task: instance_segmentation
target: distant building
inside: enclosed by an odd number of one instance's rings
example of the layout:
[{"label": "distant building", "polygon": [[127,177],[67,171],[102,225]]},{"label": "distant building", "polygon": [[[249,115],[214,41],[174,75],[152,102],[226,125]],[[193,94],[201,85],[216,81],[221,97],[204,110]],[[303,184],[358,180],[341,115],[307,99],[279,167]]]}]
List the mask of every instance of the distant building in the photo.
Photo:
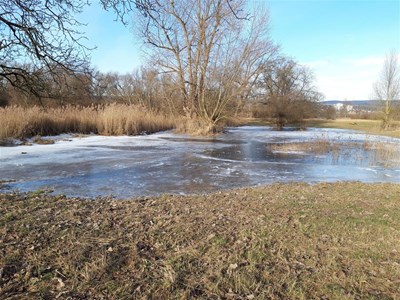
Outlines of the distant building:
[{"label": "distant building", "polygon": [[342,103],[335,103],[337,104],[333,104],[333,106],[337,111],[341,111],[346,110],[346,112],[352,112],[354,109],[353,105],[350,105]]}]

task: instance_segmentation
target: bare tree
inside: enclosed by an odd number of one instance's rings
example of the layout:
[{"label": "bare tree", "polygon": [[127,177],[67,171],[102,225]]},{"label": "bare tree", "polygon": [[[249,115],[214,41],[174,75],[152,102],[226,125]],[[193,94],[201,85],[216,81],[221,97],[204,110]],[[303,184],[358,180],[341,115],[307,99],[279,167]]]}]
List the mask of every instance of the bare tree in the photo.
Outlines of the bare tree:
[{"label": "bare tree", "polygon": [[75,73],[67,72],[66,73],[64,69],[60,69],[57,74],[58,80],[53,82],[53,76],[48,78],[50,82],[49,86],[52,89],[48,92],[52,102],[56,102],[57,104],[62,106],[68,104],[75,104],[86,105],[90,104],[93,100],[92,85],[93,78],[91,74],[87,72],[85,73]]},{"label": "bare tree", "polygon": [[394,110],[393,106],[394,100],[400,100],[400,66],[398,58],[398,54],[394,49],[391,52],[387,54],[385,59],[383,68],[380,74],[379,80],[375,83],[374,88],[375,97],[382,102],[382,112],[383,116],[382,121],[382,129],[386,130],[390,127],[390,123],[392,119]]},{"label": "bare tree", "polygon": [[125,74],[119,76],[118,85],[119,96],[121,99],[121,101],[131,105],[139,103],[140,101],[137,96],[138,92],[137,94],[138,87],[140,80],[138,75],[138,71],[135,72],[130,74],[130,73]]},{"label": "bare tree", "polygon": [[86,48],[81,42],[83,38],[82,33],[77,30],[81,24],[74,17],[87,3],[83,1],[65,0],[67,1],[51,0],[23,1],[16,0],[5,0],[0,2],[0,76],[13,85],[27,92],[41,97],[42,92],[40,76],[46,76],[58,74],[53,70],[61,68],[68,70],[79,70],[86,65]]},{"label": "bare tree", "polygon": [[[133,93],[135,99],[135,103],[136,103],[145,107],[156,110],[157,108],[157,100],[158,94],[161,89],[161,85],[159,84],[158,73],[154,68],[149,68],[143,67],[139,69],[141,70],[137,70],[133,79],[134,86]],[[128,90],[125,87],[124,91]]]},{"label": "bare tree", "polygon": [[287,123],[300,123],[316,106],[312,104],[322,99],[322,94],[319,93],[313,85],[313,76],[311,71],[307,68],[301,65],[289,58],[281,57],[265,65],[264,71],[259,81],[259,88],[263,98],[262,102],[266,104],[271,117],[275,120],[276,125],[278,129],[282,129]]},{"label": "bare tree", "polygon": [[[29,96],[35,96],[40,100],[44,97],[48,97],[47,90],[43,84],[43,77],[53,77],[53,81],[63,82],[65,78],[58,78],[60,68],[64,70],[61,74],[68,72],[72,75],[77,74],[81,75],[87,69],[88,55],[89,49],[84,44],[84,35],[80,30],[83,24],[78,21],[76,17],[84,7],[90,4],[90,0],[37,0],[33,1],[11,0],[1,0],[0,5],[0,77]],[[114,11],[120,21],[126,24],[126,16],[134,10],[140,11],[145,15],[147,11],[152,11],[152,0],[98,0],[104,9]]]},{"label": "bare tree", "polygon": [[[0,77],[27,94],[36,96],[40,101],[42,97],[48,97],[48,89],[45,84],[48,77],[53,77],[54,81],[65,82],[64,78],[58,78],[60,68],[64,69],[63,75],[69,70],[70,75],[79,74],[86,68],[88,50],[83,43],[84,36],[80,30],[82,24],[76,20],[76,16],[85,6],[90,4],[88,0],[81,1],[75,0],[37,0],[33,1],[5,0],[0,2]],[[164,23],[165,7],[172,13],[171,17],[176,14],[175,8],[179,6],[184,9],[184,1],[179,5],[175,6],[174,1],[144,0],[98,0],[105,10],[114,10],[118,19],[125,24],[133,11],[138,12],[143,18],[151,23],[160,25]],[[223,5],[225,12],[217,15],[217,24],[226,19],[224,15],[229,14],[226,9],[239,20],[238,11],[232,0],[224,0],[216,6],[218,12]],[[176,15],[175,22],[181,22],[180,16],[194,16],[186,9],[182,15]],[[202,17],[202,29],[211,23]],[[192,38],[190,42],[197,43]]]},{"label": "bare tree", "polygon": [[152,10],[147,11],[146,17],[141,17],[141,33],[146,43],[151,46],[153,57],[152,61],[157,63],[163,73],[169,73],[179,88],[182,101],[181,111],[189,117],[201,117],[212,127],[223,118],[229,103],[239,97],[245,95],[260,72],[262,64],[277,50],[268,36],[268,14],[262,12],[252,15],[245,13],[246,7],[244,0],[231,1],[221,0],[193,0],[159,1],[153,0],[152,5]]}]

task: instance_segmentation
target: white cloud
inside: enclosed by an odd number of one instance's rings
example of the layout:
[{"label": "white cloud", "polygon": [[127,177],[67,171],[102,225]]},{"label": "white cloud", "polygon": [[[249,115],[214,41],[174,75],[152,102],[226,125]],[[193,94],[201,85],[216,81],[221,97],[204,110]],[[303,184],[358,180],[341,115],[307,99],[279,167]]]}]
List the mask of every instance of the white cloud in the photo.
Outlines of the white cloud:
[{"label": "white cloud", "polygon": [[334,60],[330,60],[326,59],[303,63],[306,65],[311,67],[314,73],[317,87],[325,96],[325,100],[362,100],[371,99],[372,96],[373,86],[378,77],[384,61],[384,57],[372,56],[365,56],[367,57],[350,58],[346,58]]},{"label": "white cloud", "polygon": [[368,57],[353,59],[344,59],[343,62],[354,66],[381,66],[383,65],[384,57],[376,56],[372,56]]}]

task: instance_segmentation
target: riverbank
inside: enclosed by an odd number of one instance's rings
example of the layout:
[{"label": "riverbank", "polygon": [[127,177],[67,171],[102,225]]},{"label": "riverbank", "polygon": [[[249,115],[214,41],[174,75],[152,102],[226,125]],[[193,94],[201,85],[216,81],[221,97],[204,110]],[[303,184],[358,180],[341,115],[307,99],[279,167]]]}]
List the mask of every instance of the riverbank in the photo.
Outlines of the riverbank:
[{"label": "riverbank", "polygon": [[[393,122],[394,129],[390,130],[381,130],[381,124],[382,124],[380,120],[352,119],[347,118],[330,120],[324,119],[308,119],[304,120],[304,124],[301,125],[306,128],[322,128],[343,129],[347,129],[360,131],[367,134],[374,135],[378,135],[391,137],[400,138],[400,122]],[[243,125],[270,126],[274,126],[274,124],[265,120],[261,119],[251,118],[244,118],[237,121],[238,124]],[[289,128],[292,125],[288,125]]]},{"label": "riverbank", "polygon": [[151,197],[132,200],[95,199],[91,200],[53,196],[40,192],[0,195],[0,298],[5,299],[186,299],[192,298],[209,299],[392,299],[400,297],[400,184],[326,183],[312,185],[292,183],[228,191],[208,195]]},{"label": "riverbank", "polygon": [[[235,127],[243,125],[274,126],[274,124],[263,119],[251,118],[231,118],[218,125],[212,124],[197,118],[192,119],[176,116],[163,114],[159,112],[149,110],[139,105],[132,105],[111,103],[100,105],[93,105],[88,107],[68,105],[64,107],[49,108],[45,109],[40,107],[21,107],[15,106],[0,108],[0,146],[13,144],[13,140],[18,139],[27,144],[32,143],[26,139],[32,138],[40,143],[49,142],[42,139],[41,136],[54,136],[62,134],[75,134],[79,135],[94,134],[109,136],[132,135],[148,134],[173,129],[177,132],[203,136],[212,135],[222,132],[224,127],[229,126]],[[399,122],[393,122],[393,129],[384,131],[380,128],[381,122],[376,120],[340,119],[333,120],[317,119],[309,119],[304,121],[301,127],[331,128],[359,130],[371,135],[380,135],[400,138]]]},{"label": "riverbank", "polygon": [[[289,124],[285,127],[292,127],[290,126],[305,128],[321,128],[342,129],[346,129],[360,131],[367,134],[374,135],[388,136],[389,137],[400,138],[400,121],[392,121],[392,129],[388,130],[384,130],[381,128],[382,122],[381,120],[358,119],[344,118],[335,119],[335,120],[321,119],[305,119],[303,125],[302,123],[300,127],[298,124]],[[254,126],[270,126],[274,127],[276,125],[272,122],[264,119],[258,118],[240,118],[236,120],[230,120],[230,125],[235,126],[251,125]]]},{"label": "riverbank", "polygon": [[40,136],[67,134],[96,134],[110,136],[147,134],[171,129],[175,128],[178,121],[176,116],[169,116],[149,110],[139,105],[114,104],[95,105],[87,107],[71,106],[44,109],[39,107],[10,107],[0,108],[0,145],[5,143],[11,139],[27,139],[35,136],[40,139]]},{"label": "riverbank", "polygon": [[311,119],[306,121],[306,127],[327,128],[348,129],[362,131],[368,134],[375,135],[379,135],[400,138],[400,126],[399,122],[392,122],[396,129],[388,130],[382,130],[381,127],[382,122],[379,120],[352,119],[343,119],[329,120],[315,119]]}]

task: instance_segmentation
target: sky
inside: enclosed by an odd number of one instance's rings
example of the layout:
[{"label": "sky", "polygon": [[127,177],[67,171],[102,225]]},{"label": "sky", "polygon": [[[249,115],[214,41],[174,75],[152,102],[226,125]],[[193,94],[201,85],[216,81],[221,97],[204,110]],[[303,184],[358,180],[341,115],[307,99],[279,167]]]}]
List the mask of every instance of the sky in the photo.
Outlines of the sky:
[{"label": "sky", "polygon": [[[313,71],[317,88],[325,95],[325,100],[367,100],[373,98],[373,84],[377,79],[382,68],[385,56],[392,48],[400,52],[400,0],[272,0],[264,2],[269,6],[271,34],[272,40],[280,45],[282,53],[309,67]],[[92,64],[104,72],[117,72],[122,73],[131,72],[145,62],[142,43],[133,33],[134,19],[131,26],[126,27],[115,21],[115,16],[110,12],[105,12],[95,4],[85,10],[79,19],[88,24],[84,29],[88,45],[97,47],[92,53]],[[253,2],[263,2],[263,0],[249,0]]]}]

